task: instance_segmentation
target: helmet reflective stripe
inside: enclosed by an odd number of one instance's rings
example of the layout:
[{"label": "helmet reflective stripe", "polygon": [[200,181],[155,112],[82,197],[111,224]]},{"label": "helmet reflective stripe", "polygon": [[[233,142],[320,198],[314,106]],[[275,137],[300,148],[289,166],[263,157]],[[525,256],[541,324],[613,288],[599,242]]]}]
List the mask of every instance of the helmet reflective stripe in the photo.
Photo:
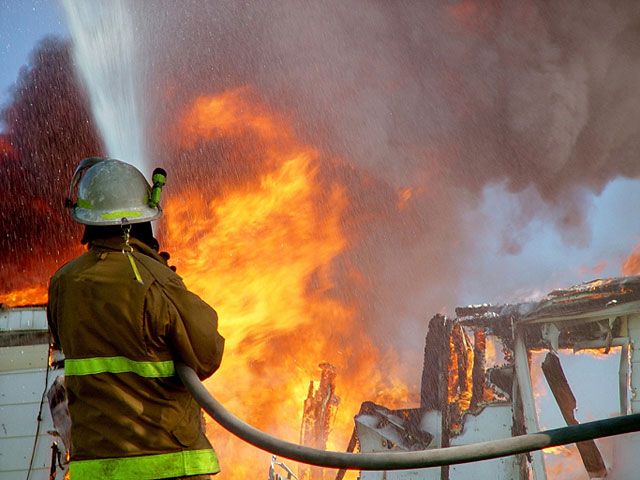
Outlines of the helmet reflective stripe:
[{"label": "helmet reflective stripe", "polygon": [[120,219],[125,218],[127,219],[140,217],[143,213],[139,211],[123,210],[121,211],[116,211],[104,213],[100,215],[100,217],[107,220],[116,219]]},{"label": "helmet reflective stripe", "polygon": [[99,357],[80,359],[65,359],[64,371],[66,376],[75,376],[90,375],[104,373],[134,373],[140,376],[150,378],[169,377],[175,375],[175,369],[173,361],[135,361],[123,356],[118,356],[114,357]]},{"label": "helmet reflective stripe", "polygon": [[73,198],[74,190],[77,184],[77,201],[68,201],[73,219],[80,223],[88,225],[115,225],[146,222],[159,218],[162,212],[159,206],[149,206],[149,201],[151,189],[143,174],[133,166],[118,160],[94,157],[82,160],[74,173],[70,188],[69,199]]},{"label": "helmet reflective stripe", "polygon": [[188,450],[162,454],[127,457],[71,461],[69,468],[70,477],[74,480],[120,480],[127,479],[148,480],[160,478],[177,477],[206,474],[213,474],[220,471],[218,459],[214,451],[210,449]]},{"label": "helmet reflective stripe", "polygon": [[78,198],[76,202],[76,206],[78,206],[82,208],[90,209],[93,207],[90,201],[80,198]]}]

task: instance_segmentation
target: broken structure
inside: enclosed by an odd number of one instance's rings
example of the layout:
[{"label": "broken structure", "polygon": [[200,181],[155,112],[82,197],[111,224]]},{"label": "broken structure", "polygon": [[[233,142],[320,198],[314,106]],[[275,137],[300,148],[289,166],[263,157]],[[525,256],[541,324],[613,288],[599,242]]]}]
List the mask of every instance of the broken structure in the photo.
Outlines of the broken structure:
[{"label": "broken structure", "polygon": [[[390,449],[405,450],[429,449],[467,444],[540,431],[531,378],[531,352],[548,351],[542,370],[565,421],[570,425],[578,423],[574,414],[576,406],[588,399],[576,399],[565,376],[557,352],[562,349],[599,349],[601,354],[608,354],[613,347],[620,347],[619,384],[619,415],[640,412],[640,399],[636,395],[640,380],[640,355],[637,351],[640,345],[640,277],[627,277],[592,281],[566,289],[553,291],[540,301],[496,306],[480,305],[457,308],[455,319],[437,315],[431,319],[426,339],[419,409],[390,410],[366,401],[355,419],[355,430],[360,451],[371,452]],[[547,478],[543,452],[538,452],[474,463],[419,470],[387,472],[361,472],[361,480],[392,480],[410,479],[433,480],[482,478],[543,480]],[[640,461],[633,452],[640,448],[640,434],[613,437],[614,457],[606,465],[595,441],[583,442],[577,445],[587,478],[635,478]]]},{"label": "broken structure", "polygon": [[[318,366],[322,372],[317,387],[312,380],[309,386],[307,397],[304,402],[303,413],[300,436],[300,444],[319,449],[326,449],[329,435],[339,402],[339,398],[335,393],[336,368],[328,363],[322,363]],[[305,465],[301,465],[299,475],[300,480],[323,480],[324,473],[322,468]]]},{"label": "broken structure", "polygon": [[[577,424],[575,409],[585,400],[574,396],[557,354],[561,349],[598,349],[604,355],[616,349],[620,357],[618,382],[619,414],[640,413],[640,399],[637,395],[640,379],[640,276],[595,281],[551,293],[541,301],[500,306],[482,305],[457,308],[453,319],[438,314],[431,319],[426,339],[419,407],[393,410],[368,402],[362,404],[348,450],[373,451],[434,449],[508,437],[539,430],[531,376],[531,352],[548,351],[542,370],[567,424]],[[65,474],[64,428],[54,424],[44,395],[63,371],[48,358],[47,333],[44,307],[0,310],[0,480],[26,477],[29,468],[32,480],[49,478],[50,473],[60,480]],[[360,480],[445,480],[488,478],[498,480],[547,479],[542,451],[474,463],[410,471],[378,472],[361,472]],[[612,437],[614,456],[605,461],[595,441],[583,442],[577,447],[588,478],[636,479],[640,461],[636,453],[640,448],[640,434]],[[324,448],[338,399],[335,394],[335,368],[322,363],[320,382],[311,384],[304,408],[301,443]],[[273,457],[269,474],[271,479],[297,478],[293,471]],[[52,394],[49,399],[56,410],[65,406]],[[321,472],[309,468],[300,475],[320,476]]]}]

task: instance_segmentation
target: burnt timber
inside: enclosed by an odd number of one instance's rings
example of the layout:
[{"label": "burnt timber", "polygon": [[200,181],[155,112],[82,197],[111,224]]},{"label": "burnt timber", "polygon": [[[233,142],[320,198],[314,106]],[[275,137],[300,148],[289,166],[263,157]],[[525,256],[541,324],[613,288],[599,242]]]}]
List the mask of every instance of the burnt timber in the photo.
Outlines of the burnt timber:
[{"label": "burnt timber", "polygon": [[[634,345],[640,345],[640,276],[619,278],[600,279],[551,292],[539,301],[500,305],[483,304],[455,308],[455,318],[437,315],[431,319],[426,337],[419,408],[394,411],[367,402],[355,419],[357,442],[362,452],[378,451],[386,449],[413,450],[420,444],[405,440],[416,438],[416,428],[432,438],[426,448],[438,448],[539,431],[531,374],[531,352],[549,351],[544,374],[567,424],[577,423],[574,413],[576,402],[559,360],[558,351],[595,349],[603,356],[616,348],[620,356],[619,380],[620,414],[640,412],[640,400],[635,394],[640,381],[640,365],[634,370],[634,364],[640,363],[640,353],[636,353]],[[361,480],[395,479],[448,480],[478,478],[547,480],[547,475],[542,451],[479,463],[405,472],[361,472]],[[639,461],[633,453],[640,447],[640,436],[635,434],[616,444],[616,458],[606,463],[594,441],[578,445],[587,478],[628,478]],[[389,428],[389,417],[402,419]]]}]

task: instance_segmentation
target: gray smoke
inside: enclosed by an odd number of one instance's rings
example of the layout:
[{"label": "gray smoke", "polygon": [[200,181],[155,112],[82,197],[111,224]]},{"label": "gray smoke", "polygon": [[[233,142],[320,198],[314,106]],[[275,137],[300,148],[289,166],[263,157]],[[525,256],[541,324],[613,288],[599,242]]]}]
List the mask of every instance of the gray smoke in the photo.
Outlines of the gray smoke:
[{"label": "gray smoke", "polygon": [[[526,192],[515,212],[511,231],[504,234],[504,253],[517,253],[525,240],[519,233],[535,217],[555,225],[568,243],[585,246],[589,241],[587,192],[599,192],[616,176],[639,176],[640,128],[640,3],[615,1],[586,4],[577,0],[561,1],[489,2],[468,0],[457,2],[328,0],[324,1],[228,1],[209,2],[134,2],[146,59],[148,105],[156,159],[167,158],[161,138],[184,106],[196,96],[247,85],[276,112],[287,115],[299,136],[322,150],[323,176],[346,184],[351,196],[345,224],[359,242],[343,259],[346,264],[356,264],[372,284],[364,301],[364,317],[382,337],[396,321],[424,319],[431,313],[453,305],[458,280],[465,274],[466,251],[474,239],[465,222],[465,214],[476,206],[486,185],[502,183],[512,192]],[[202,152],[219,176],[239,179],[248,167],[224,168],[222,147]],[[396,209],[398,190],[413,187],[413,195],[404,211]],[[344,282],[335,295],[353,296]]]}]

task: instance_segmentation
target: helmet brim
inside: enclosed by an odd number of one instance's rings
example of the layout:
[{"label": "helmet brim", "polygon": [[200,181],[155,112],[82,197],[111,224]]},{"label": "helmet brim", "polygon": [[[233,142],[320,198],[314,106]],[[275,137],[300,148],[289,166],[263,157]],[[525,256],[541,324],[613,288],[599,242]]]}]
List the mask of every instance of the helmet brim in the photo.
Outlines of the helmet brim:
[{"label": "helmet brim", "polygon": [[140,223],[152,221],[159,219],[162,215],[162,209],[159,207],[141,207],[118,211],[90,209],[76,206],[71,211],[72,218],[77,222],[86,225],[99,226],[122,225]]}]

